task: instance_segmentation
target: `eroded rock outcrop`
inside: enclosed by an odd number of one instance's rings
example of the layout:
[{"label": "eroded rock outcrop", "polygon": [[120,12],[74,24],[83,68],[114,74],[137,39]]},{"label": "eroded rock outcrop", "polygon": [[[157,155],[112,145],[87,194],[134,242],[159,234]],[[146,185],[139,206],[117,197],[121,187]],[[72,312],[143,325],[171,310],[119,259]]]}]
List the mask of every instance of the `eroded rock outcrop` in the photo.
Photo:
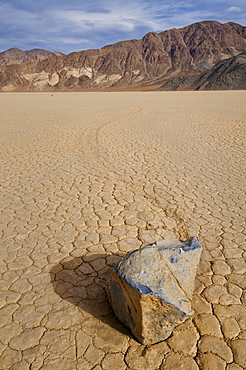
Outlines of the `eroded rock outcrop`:
[{"label": "eroded rock outcrop", "polygon": [[188,318],[191,314],[191,303],[196,273],[200,258],[202,248],[196,238],[191,238],[186,241],[181,241],[177,239],[169,240],[162,240],[131,252],[121,259],[115,267],[108,285],[108,293],[109,299],[115,313],[119,320],[129,327],[136,338],[143,344],[152,344],[163,340],[170,336],[174,328]]}]

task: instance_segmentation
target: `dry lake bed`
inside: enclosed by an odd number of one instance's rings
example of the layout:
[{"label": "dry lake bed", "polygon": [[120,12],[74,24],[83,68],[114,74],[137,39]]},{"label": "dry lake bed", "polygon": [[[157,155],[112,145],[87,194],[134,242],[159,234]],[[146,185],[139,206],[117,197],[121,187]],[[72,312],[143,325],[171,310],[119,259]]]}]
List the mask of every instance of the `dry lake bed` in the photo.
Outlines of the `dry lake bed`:
[{"label": "dry lake bed", "polygon": [[[218,92],[152,92],[56,93],[0,93],[0,238],[0,308],[0,368],[13,370],[40,369],[88,370],[93,369],[169,370],[174,369],[237,370],[246,368],[246,314],[245,171],[246,91],[222,91]],[[191,236],[197,237],[203,248],[193,299],[193,316],[174,330],[171,338],[152,346],[141,345],[132,336],[129,330],[119,323],[112,313],[105,292],[105,285],[115,263],[127,252],[163,238],[187,238]]]}]

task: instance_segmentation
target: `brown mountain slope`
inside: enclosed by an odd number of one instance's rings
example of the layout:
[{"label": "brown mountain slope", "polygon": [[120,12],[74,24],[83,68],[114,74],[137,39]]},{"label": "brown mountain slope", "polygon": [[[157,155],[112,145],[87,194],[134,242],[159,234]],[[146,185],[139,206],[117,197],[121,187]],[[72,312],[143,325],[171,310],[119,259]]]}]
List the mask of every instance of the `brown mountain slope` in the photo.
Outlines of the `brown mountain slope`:
[{"label": "brown mountain slope", "polygon": [[20,49],[16,48],[12,48],[0,53],[0,66],[4,66],[14,64],[19,64],[24,63],[22,62],[29,63],[35,61],[39,61],[47,58],[53,55],[62,55],[64,54],[60,53],[55,52],[55,53],[42,49],[34,49],[27,51],[23,51]]},{"label": "brown mountain slope", "polygon": [[225,60],[217,62],[211,69],[205,72],[200,75],[195,75],[181,76],[173,78],[168,81],[162,86],[157,90],[223,90],[239,90],[246,89],[246,51],[234,57],[229,58]]},{"label": "brown mountain slope", "polygon": [[3,91],[26,90],[32,91],[47,90],[71,90],[115,88],[136,87],[156,85],[162,85],[164,81],[181,74],[200,73],[210,68],[218,61],[238,55],[246,50],[246,27],[231,22],[224,24],[214,21],[204,21],[179,29],[168,30],[158,34],[153,32],[147,34],[140,40],[124,41],[98,49],[75,52],[68,55],[51,55],[39,61],[4,66],[0,67],[0,87]]}]

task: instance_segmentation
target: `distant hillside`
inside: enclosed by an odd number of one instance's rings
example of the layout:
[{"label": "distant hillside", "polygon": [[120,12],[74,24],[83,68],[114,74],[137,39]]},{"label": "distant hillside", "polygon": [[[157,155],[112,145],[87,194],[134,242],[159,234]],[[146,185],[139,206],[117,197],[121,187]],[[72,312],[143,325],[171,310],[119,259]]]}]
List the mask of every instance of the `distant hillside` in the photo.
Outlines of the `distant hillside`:
[{"label": "distant hillside", "polygon": [[159,88],[158,90],[226,90],[235,90],[246,89],[246,52],[245,52],[234,57],[216,63],[214,67],[206,72],[205,72],[200,75],[192,75],[176,77],[171,79]]},{"label": "distant hillside", "polygon": [[246,51],[246,27],[232,22],[224,24],[214,21],[204,21],[179,29],[173,29],[158,33],[151,32],[147,34],[140,40],[124,41],[98,49],[76,52],[66,55],[44,51],[38,49],[24,52],[18,49],[11,49],[0,54],[0,90],[5,91],[73,91],[86,89],[125,88],[140,88],[144,86],[161,86],[166,81],[174,77],[194,74],[198,75],[212,68],[216,63],[235,56]]},{"label": "distant hillside", "polygon": [[0,66],[4,66],[14,64],[19,64],[24,63],[22,62],[29,63],[35,61],[39,61],[47,58],[53,55],[57,55],[60,56],[64,54],[56,52],[55,53],[42,49],[33,49],[29,51],[23,51],[20,49],[16,48],[12,48],[0,53]]}]

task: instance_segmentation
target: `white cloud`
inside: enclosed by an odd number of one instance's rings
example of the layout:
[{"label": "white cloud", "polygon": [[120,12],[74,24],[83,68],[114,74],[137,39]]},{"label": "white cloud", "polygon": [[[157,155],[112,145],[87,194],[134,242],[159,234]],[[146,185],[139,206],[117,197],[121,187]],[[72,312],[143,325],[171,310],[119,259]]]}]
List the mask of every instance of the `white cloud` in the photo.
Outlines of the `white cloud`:
[{"label": "white cloud", "polygon": [[[88,33],[97,30],[98,33],[103,32],[115,32],[124,33],[131,38],[137,37],[141,37],[149,31],[160,32],[173,27],[181,27],[197,21],[213,18],[214,12],[203,10],[193,10],[192,4],[188,2],[178,1],[171,3],[160,3],[156,1],[150,2],[137,0],[133,1],[125,0],[123,6],[121,2],[105,1],[104,6],[105,12],[91,12],[88,10],[68,10],[62,9],[56,12],[56,22],[61,22],[69,27],[73,27],[82,32]],[[143,30],[141,35],[139,29]]]},{"label": "white cloud", "polygon": [[232,6],[230,8],[226,9],[226,12],[241,12],[242,10],[240,7]]},{"label": "white cloud", "polygon": [[[138,26],[147,27],[151,27],[153,30],[159,27],[158,21],[157,23],[144,8],[144,3],[133,3],[135,2],[122,5],[116,3],[112,3],[112,5],[108,11],[103,13],[99,12],[94,12],[79,10],[61,10],[56,12],[56,19],[67,23],[72,24],[82,30],[88,31],[88,30],[96,28],[98,31],[108,29],[113,29],[125,31],[127,32],[132,31]],[[104,8],[107,9],[107,4]]]}]

